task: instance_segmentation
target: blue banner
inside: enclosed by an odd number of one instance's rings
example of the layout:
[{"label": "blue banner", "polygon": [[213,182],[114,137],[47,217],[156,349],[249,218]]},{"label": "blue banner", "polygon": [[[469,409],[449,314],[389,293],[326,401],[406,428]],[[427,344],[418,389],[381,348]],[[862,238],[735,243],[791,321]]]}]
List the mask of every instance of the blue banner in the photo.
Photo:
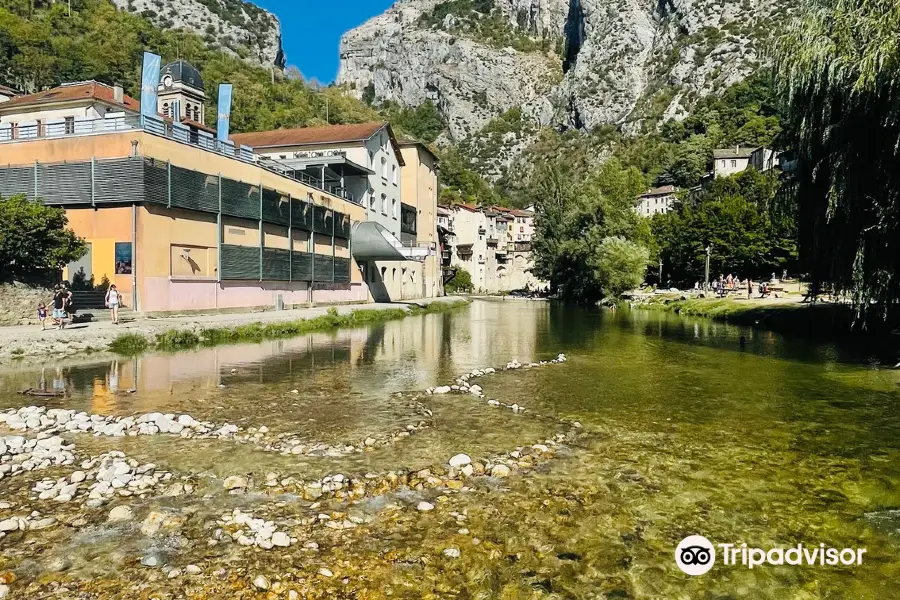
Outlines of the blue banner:
[{"label": "blue banner", "polygon": [[158,112],[157,92],[160,80],[161,56],[152,53],[145,52],[143,57],[142,78],[140,105],[140,112],[142,116],[153,117],[157,117]]},{"label": "blue banner", "polygon": [[224,142],[229,140],[230,119],[232,100],[232,85],[223,83],[219,85],[218,97],[217,130],[217,137],[219,141]]}]

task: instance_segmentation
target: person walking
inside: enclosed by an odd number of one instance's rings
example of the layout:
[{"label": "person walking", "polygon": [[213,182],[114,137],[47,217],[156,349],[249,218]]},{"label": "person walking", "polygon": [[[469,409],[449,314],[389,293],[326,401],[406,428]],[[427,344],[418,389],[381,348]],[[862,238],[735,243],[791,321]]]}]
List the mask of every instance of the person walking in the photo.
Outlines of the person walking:
[{"label": "person walking", "polygon": [[53,303],[53,317],[59,331],[60,330],[64,329],[67,318],[66,308],[69,301],[69,292],[62,286],[58,286],[55,293]]},{"label": "person walking", "polygon": [[119,307],[121,303],[121,295],[118,291],[116,285],[112,284],[109,288],[106,295],[105,301],[107,308],[109,308],[112,321],[113,324],[118,325],[118,317]]},{"label": "person walking", "polygon": [[747,299],[750,300],[752,296],[753,286],[753,279],[748,277],[747,282]]}]

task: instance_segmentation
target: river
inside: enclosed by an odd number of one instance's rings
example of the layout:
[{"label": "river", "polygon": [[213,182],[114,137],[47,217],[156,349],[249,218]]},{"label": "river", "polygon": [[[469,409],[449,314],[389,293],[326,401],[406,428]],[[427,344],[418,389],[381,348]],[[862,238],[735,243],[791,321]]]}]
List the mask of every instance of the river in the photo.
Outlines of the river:
[{"label": "river", "polygon": [[[168,413],[241,429],[235,438],[165,434],[116,436],[61,431],[76,461],[0,478],[0,521],[16,516],[56,521],[31,531],[9,531],[0,541],[0,569],[15,573],[11,597],[160,598],[194,597],[427,598],[895,598],[900,569],[900,371],[883,367],[862,352],[667,313],[572,309],[540,301],[475,301],[468,309],[277,341],[124,359],[19,365],[0,374],[0,409],[41,406],[115,417]],[[865,548],[861,565],[727,565],[720,554],[708,574],[692,577],[681,572],[674,560],[677,543],[696,533],[717,544],[766,548]],[[66,483],[79,466],[95,477],[84,461],[112,451],[171,476],[146,489],[133,487],[89,503],[85,486],[69,501],[39,500],[36,483]],[[228,518],[235,509],[261,518],[292,539],[288,547],[243,545]],[[476,369],[551,359],[565,352],[566,362],[507,370],[475,379],[487,395],[423,393]],[[308,482],[336,475],[370,483],[355,496],[309,497],[289,477]],[[446,462],[462,452],[479,465],[508,461],[511,476],[455,475]],[[400,487],[390,485],[395,472],[413,473],[431,468]],[[17,394],[27,388],[64,392],[60,397],[34,397]],[[128,506],[126,519],[110,519],[111,508]],[[228,491],[229,475],[247,480]]]}]

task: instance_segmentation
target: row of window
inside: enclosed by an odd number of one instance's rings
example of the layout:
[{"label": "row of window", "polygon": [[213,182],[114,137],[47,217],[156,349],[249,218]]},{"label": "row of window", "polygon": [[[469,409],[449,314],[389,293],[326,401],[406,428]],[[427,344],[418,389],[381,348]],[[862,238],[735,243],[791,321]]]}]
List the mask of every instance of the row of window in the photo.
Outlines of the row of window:
[{"label": "row of window", "polygon": [[[200,122],[200,106],[197,104],[185,103],[185,118],[198,122]],[[165,117],[174,118],[175,107],[175,103],[170,104],[167,102],[163,104],[163,114]]]},{"label": "row of window", "polygon": [[[43,137],[46,133],[46,121],[39,119],[34,122],[36,124],[23,126],[30,135],[26,133],[23,137]],[[64,130],[66,135],[74,134],[75,130],[75,117],[64,117]],[[19,139],[21,131],[19,122],[10,122],[10,139]],[[59,134],[58,129],[55,134]]]},{"label": "row of window", "polygon": [[[373,191],[369,189],[370,202],[369,207],[371,211],[375,212],[377,209],[377,199]],[[396,199],[391,199],[391,216],[396,219],[399,218],[398,203]],[[380,198],[381,200],[381,212],[386,215],[388,214],[388,206],[386,194],[381,194]]]}]

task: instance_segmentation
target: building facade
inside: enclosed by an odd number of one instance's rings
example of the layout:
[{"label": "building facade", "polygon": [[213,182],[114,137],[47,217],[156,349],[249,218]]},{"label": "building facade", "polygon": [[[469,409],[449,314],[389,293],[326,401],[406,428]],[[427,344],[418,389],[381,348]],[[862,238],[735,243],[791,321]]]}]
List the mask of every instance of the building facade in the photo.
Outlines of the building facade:
[{"label": "building facade", "polygon": [[339,195],[360,203],[365,209],[365,223],[377,226],[371,229],[372,238],[388,246],[382,251],[369,255],[359,264],[373,301],[385,302],[443,295],[437,243],[436,216],[438,159],[425,145],[412,142],[398,142],[390,125],[384,121],[355,125],[341,125],[241,134],[233,136],[235,142],[267,161],[275,161],[293,170],[294,175],[322,182],[323,187],[334,190]]},{"label": "building facade", "polygon": [[71,279],[80,271],[88,277],[116,284],[131,309],[145,313],[305,305],[311,303],[367,302],[370,293],[351,251],[353,231],[366,219],[366,208],[326,189],[322,182],[292,176],[290,171],[227,144],[216,143],[204,126],[187,127],[175,118],[139,116],[139,103],[112,86],[84,81],[0,103],[0,190],[0,195],[22,194],[64,209],[74,232],[86,240],[89,254],[67,268],[63,276]]},{"label": "building facade", "polygon": [[714,158],[713,171],[715,177],[727,177],[746,170],[749,165],[751,156],[754,150],[753,148],[746,148],[739,146],[734,147],[736,148],[720,149],[713,150],[713,160]]},{"label": "building facade", "polygon": [[538,280],[532,275],[533,261],[532,247],[534,231],[533,212],[500,207],[480,207],[464,204],[448,208],[446,222],[453,235],[451,239],[451,266],[464,269],[470,274],[475,292],[494,293],[524,289],[538,290],[547,287],[545,283]]},{"label": "building facade", "polygon": [[677,198],[676,195],[678,189],[670,185],[657,188],[652,188],[646,193],[638,197],[635,207],[635,211],[640,215],[644,217],[651,217],[656,214],[664,214],[668,212],[672,209]]}]

